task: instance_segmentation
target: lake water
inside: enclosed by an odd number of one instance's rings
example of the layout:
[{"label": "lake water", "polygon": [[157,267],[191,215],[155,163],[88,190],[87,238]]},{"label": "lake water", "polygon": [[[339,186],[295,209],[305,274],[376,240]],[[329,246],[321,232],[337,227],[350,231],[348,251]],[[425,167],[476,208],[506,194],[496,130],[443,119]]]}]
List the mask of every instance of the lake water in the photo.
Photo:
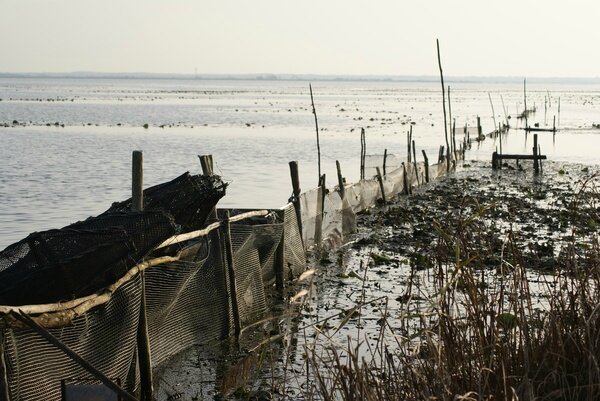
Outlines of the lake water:
[{"label": "lake water", "polygon": [[[291,194],[288,165],[291,160],[299,160],[302,189],[310,189],[318,184],[316,137],[307,81],[226,81],[118,79],[0,78],[0,250],[34,231],[57,228],[106,210],[112,202],[130,197],[131,151],[144,150],[144,181],[145,187],[169,180],[186,171],[200,173],[199,154],[213,154],[217,173],[230,183],[227,196],[219,204],[226,207],[271,208],[283,206]],[[425,82],[314,82],[313,89],[319,123],[322,158],[322,172],[327,174],[329,187],[337,184],[335,160],[339,160],[348,182],[359,180],[360,128],[366,128],[368,154],[380,157],[385,148],[399,160],[406,158],[406,133],[412,124],[419,159],[423,148],[434,163],[439,146],[445,143],[440,84]],[[536,104],[538,110],[528,123],[551,126],[560,101],[559,134],[540,133],[541,152],[556,161],[574,161],[594,165],[600,163],[600,130],[591,126],[600,122],[600,85],[551,83],[528,85],[528,105]],[[519,127],[515,115],[523,109],[522,84],[476,83],[451,83],[452,113],[457,127],[476,124],[476,117],[480,115],[484,133],[493,130],[494,122],[489,95],[494,103],[496,124],[512,114],[511,126]],[[505,153],[530,153],[532,135],[526,136],[522,130],[512,130],[502,148]],[[489,139],[467,153],[467,159],[489,160],[498,143]]]}]

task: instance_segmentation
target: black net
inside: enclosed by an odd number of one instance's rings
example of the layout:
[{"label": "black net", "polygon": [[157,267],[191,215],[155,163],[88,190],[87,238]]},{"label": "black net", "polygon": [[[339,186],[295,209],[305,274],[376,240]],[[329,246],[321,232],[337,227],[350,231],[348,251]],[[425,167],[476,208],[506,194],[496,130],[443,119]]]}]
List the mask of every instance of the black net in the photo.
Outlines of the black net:
[{"label": "black net", "polygon": [[31,234],[23,240],[10,246],[0,253],[0,303],[7,305],[18,305],[52,303],[89,295],[114,282],[146,255],[157,245],[177,232],[169,216],[161,212],[131,212],[129,213],[113,213],[87,219],[59,230],[52,230]]},{"label": "black net", "polygon": [[[227,185],[217,176],[191,175],[187,172],[171,181],[151,187],[143,191],[144,210],[160,210],[170,214],[181,228],[181,232],[195,231],[203,226],[208,216],[219,200],[224,196]],[[126,211],[131,210],[132,204],[131,199],[122,202],[113,204],[107,213],[118,211]]]}]

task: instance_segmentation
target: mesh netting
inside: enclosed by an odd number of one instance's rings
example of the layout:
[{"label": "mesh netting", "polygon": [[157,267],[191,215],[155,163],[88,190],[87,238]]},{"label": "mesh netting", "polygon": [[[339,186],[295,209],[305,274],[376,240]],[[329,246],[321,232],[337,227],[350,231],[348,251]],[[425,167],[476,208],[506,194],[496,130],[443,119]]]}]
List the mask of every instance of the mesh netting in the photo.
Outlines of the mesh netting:
[{"label": "mesh netting", "polygon": [[288,280],[301,274],[306,268],[306,257],[301,234],[298,226],[296,214],[293,204],[289,204],[283,208],[284,233],[283,231],[283,259],[281,269],[282,280]]},{"label": "mesh netting", "polygon": [[153,365],[158,366],[171,356],[194,344],[199,344],[226,337],[229,333],[231,319],[228,284],[226,273],[227,269],[223,261],[218,231],[214,231],[183,251],[186,259],[178,262],[161,265],[145,271],[148,325]]},{"label": "mesh netting", "polygon": [[[365,178],[371,178],[377,176],[376,168],[379,167],[382,175],[384,174],[383,163],[384,165],[384,154],[380,154],[376,155],[365,155]],[[400,158],[394,154],[387,154],[385,161],[386,168],[386,172],[392,171],[400,167]]]},{"label": "mesh netting", "polygon": [[0,253],[0,303],[7,305],[15,305],[51,303],[89,295],[114,282],[146,255],[158,244],[175,233],[175,229],[170,218],[162,212],[139,212],[110,214],[86,220],[58,230],[52,230],[31,234],[23,240],[10,246]]},{"label": "mesh netting", "polygon": [[[151,187],[143,191],[144,210],[160,210],[170,214],[181,228],[181,232],[189,232],[202,228],[208,216],[219,200],[224,196],[227,185],[218,176],[192,175],[187,172],[171,181]],[[131,199],[122,202],[113,204],[107,212],[124,211],[129,211],[132,207]]]},{"label": "mesh netting", "polygon": [[[120,382],[126,391],[132,393],[136,391],[137,375],[136,348],[136,334],[138,326],[141,282],[138,277],[118,289],[109,302],[88,312],[83,316],[74,319],[72,326],[48,330],[60,341],[66,345],[112,380]],[[70,359],[66,355],[37,334],[29,330],[5,330],[3,334],[5,343],[5,353],[11,401],[61,401],[61,380],[67,379],[84,383],[98,383],[90,374]]]}]

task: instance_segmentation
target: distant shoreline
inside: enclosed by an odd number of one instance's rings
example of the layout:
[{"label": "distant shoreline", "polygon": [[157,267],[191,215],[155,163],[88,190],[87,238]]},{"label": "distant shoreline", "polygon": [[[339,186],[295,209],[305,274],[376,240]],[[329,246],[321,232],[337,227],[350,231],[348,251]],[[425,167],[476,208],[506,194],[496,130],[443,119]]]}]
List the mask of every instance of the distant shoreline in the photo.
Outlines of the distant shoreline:
[{"label": "distant shoreline", "polygon": [[[165,80],[242,81],[301,81],[352,82],[401,82],[430,83],[439,82],[439,76],[422,76],[400,75],[396,76],[376,75],[331,75],[309,74],[184,74],[158,73],[113,73],[91,72],[49,73],[42,72],[22,73],[0,72],[0,78],[81,79],[98,79]],[[505,76],[449,76],[444,79],[449,83],[522,83],[525,77]],[[600,77],[527,77],[527,83],[588,84],[600,84]]]}]

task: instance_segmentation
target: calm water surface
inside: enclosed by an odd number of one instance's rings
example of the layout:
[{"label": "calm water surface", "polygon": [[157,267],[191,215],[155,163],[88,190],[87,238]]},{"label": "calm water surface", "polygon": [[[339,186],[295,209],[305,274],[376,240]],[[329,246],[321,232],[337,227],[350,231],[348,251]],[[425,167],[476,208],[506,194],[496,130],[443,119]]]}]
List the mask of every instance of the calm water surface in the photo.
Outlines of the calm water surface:
[{"label": "calm water surface", "polygon": [[[217,172],[230,184],[227,195],[219,205],[230,207],[272,208],[284,205],[291,194],[287,163],[292,159],[300,162],[302,189],[310,189],[317,184],[317,156],[314,124],[307,82],[247,81],[60,79],[4,79],[0,84],[0,249],[32,232],[60,227],[103,211],[113,202],[130,197],[131,151],[143,149],[145,187],[169,180],[186,171],[200,173],[197,154],[214,154]],[[367,151],[376,161],[386,149],[400,161],[406,157],[406,133],[411,125],[418,152],[423,148],[434,162],[439,146],[445,143],[440,88],[434,83],[318,82],[312,86],[319,120],[323,170],[331,187],[336,184],[335,160],[340,160],[347,181],[359,180],[360,127],[367,130]],[[556,135],[540,133],[541,152],[553,160],[579,162],[595,165],[599,163],[600,131],[591,125],[600,122],[600,86],[548,84],[528,87],[528,104],[536,104],[538,111],[529,124],[551,125],[560,100],[560,132]],[[457,83],[452,86],[452,114],[457,126],[475,125],[476,116],[481,116],[484,132],[492,131],[494,124],[488,93],[492,96],[497,123],[523,109],[522,86],[514,84]],[[503,145],[504,152],[530,153],[531,136],[513,129]],[[488,139],[478,147],[474,146],[467,158],[488,160],[499,143]],[[519,126],[513,117],[510,125]]]}]

